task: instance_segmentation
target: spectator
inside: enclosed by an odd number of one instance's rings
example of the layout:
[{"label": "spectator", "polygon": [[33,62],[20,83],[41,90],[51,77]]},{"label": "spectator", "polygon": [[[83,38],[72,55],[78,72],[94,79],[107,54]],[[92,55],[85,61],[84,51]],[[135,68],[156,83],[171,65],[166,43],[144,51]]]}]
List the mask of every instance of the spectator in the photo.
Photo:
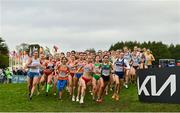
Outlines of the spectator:
[{"label": "spectator", "polygon": [[0,69],[0,83],[4,83],[4,74],[2,69]]},{"label": "spectator", "polygon": [[24,74],[22,69],[21,68],[17,70],[17,75],[23,75]]},{"label": "spectator", "polygon": [[13,75],[17,75],[17,72],[15,68],[13,68],[12,73],[13,71]]},{"label": "spectator", "polygon": [[6,80],[7,83],[11,83],[12,79],[12,74],[8,68],[5,70],[5,73],[7,81]]}]

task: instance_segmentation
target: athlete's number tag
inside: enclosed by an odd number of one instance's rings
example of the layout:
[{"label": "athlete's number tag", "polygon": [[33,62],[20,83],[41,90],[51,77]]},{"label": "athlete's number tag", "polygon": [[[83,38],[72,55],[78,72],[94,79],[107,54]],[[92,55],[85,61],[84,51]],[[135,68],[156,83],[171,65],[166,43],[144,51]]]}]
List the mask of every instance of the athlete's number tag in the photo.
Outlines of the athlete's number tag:
[{"label": "athlete's number tag", "polygon": [[90,68],[88,67],[84,67],[85,72],[90,72]]},{"label": "athlete's number tag", "polygon": [[99,67],[95,67],[94,70],[95,73],[99,73],[100,71]]},{"label": "athlete's number tag", "polygon": [[123,72],[123,67],[121,66],[117,66],[116,64],[116,71],[119,72]]},{"label": "athlete's number tag", "polygon": [[65,76],[67,74],[64,72],[60,72],[60,75],[58,76]]},{"label": "athlete's number tag", "polygon": [[110,70],[104,69],[103,71],[102,69],[102,74],[105,76],[109,76],[110,74]]}]

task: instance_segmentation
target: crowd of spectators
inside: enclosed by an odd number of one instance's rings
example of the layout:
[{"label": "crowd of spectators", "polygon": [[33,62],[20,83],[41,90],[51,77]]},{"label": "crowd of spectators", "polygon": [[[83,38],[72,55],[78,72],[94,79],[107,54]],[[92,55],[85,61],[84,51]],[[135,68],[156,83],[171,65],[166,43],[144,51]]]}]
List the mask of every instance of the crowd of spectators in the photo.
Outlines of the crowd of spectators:
[{"label": "crowd of spectators", "polygon": [[27,71],[22,68],[13,68],[11,71],[9,68],[1,69],[0,67],[0,83],[11,83],[12,81],[13,76],[16,75],[23,76],[27,76]]}]

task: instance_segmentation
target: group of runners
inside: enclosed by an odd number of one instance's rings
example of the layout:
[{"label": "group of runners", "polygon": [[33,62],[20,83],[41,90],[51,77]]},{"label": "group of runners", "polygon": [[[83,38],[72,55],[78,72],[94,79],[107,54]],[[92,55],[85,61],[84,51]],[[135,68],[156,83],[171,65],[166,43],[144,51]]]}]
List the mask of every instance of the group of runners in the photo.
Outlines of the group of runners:
[{"label": "group of runners", "polygon": [[74,51],[68,52],[66,54],[62,52],[53,56],[49,54],[50,55],[44,55],[42,52],[39,56],[38,51],[33,51],[33,55],[29,59],[25,67],[28,71],[28,77],[27,79],[28,83],[29,95],[29,99],[31,100],[36,90],[38,94],[44,90],[47,96],[50,94],[57,95],[60,100],[63,98],[64,91],[67,91],[72,100],[80,103],[80,104],[84,103],[84,98],[86,98],[86,91],[90,92],[92,96],[92,100],[99,102],[103,102],[103,97],[108,94],[109,90],[113,91],[112,99],[117,100],[117,102],[120,98],[120,94],[122,87],[128,88],[128,83],[136,83],[136,69],[142,68],[151,67],[152,63],[155,59],[149,50],[144,49],[142,50],[135,46],[133,51],[130,51],[126,46],[122,50],[110,51],[103,51],[99,50],[97,53],[89,51],[82,52],[78,52]]}]

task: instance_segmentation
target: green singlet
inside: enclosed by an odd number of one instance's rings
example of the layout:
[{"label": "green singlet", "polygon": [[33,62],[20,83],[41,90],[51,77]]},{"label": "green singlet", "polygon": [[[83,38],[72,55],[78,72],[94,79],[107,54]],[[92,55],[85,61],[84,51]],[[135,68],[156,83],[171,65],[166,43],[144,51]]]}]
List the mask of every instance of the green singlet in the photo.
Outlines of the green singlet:
[{"label": "green singlet", "polygon": [[[94,68],[95,66],[94,71],[97,72],[99,71],[100,73],[100,68],[101,64],[99,63],[95,63],[94,66]],[[99,80],[100,76],[100,74],[93,74],[93,77],[97,80]]]}]

